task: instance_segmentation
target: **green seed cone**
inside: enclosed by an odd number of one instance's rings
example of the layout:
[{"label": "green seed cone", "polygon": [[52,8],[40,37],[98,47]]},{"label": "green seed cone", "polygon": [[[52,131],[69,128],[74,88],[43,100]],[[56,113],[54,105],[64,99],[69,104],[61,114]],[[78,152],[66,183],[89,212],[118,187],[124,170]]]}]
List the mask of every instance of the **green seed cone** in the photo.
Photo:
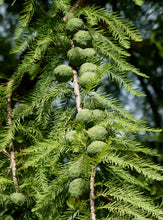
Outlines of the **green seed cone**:
[{"label": "green seed cone", "polygon": [[87,48],[92,46],[92,38],[88,31],[81,30],[79,31],[74,35],[73,40],[74,44],[76,47]]},{"label": "green seed cone", "polygon": [[86,127],[90,127],[94,125],[94,118],[92,113],[93,112],[87,109],[83,109],[77,113],[76,117],[76,121],[81,123],[85,125]]},{"label": "green seed cone", "polygon": [[87,151],[87,153],[91,156],[97,154],[97,153],[101,153],[107,146],[108,145],[104,142],[100,141],[94,141],[88,146]]},{"label": "green seed cone", "polygon": [[57,80],[60,82],[66,82],[70,80],[73,76],[73,71],[71,67],[67,65],[60,65],[54,69],[54,75],[55,75]]},{"label": "green seed cone", "polygon": [[93,72],[87,72],[83,73],[79,79],[79,85],[84,88],[90,85],[91,84],[92,84],[96,83],[97,79],[97,74]]},{"label": "green seed cone", "polygon": [[85,53],[84,55],[84,50],[78,47],[76,47],[71,49],[70,49],[67,54],[69,60],[71,65],[77,67],[81,65],[85,62],[86,58]]},{"label": "green seed cone", "polygon": [[[98,123],[99,123],[105,119],[106,115],[107,114],[103,111],[98,109],[96,109],[92,111],[93,113],[94,119],[95,117],[95,122]],[[102,125],[102,127],[103,127],[103,126]]]},{"label": "green seed cone", "polygon": [[88,136],[90,137],[91,141],[105,141],[107,139],[108,133],[106,129],[104,127],[96,125],[96,126],[93,127],[88,130]]},{"label": "green seed cone", "polygon": [[73,18],[69,19],[66,25],[65,30],[66,30],[68,34],[73,35],[78,31],[81,30],[85,29],[84,28],[84,23],[81,19],[77,18]]},{"label": "green seed cone", "polygon": [[79,178],[83,176],[83,172],[81,164],[81,161],[78,161],[74,163],[74,165],[73,163],[69,169],[69,178],[73,180],[74,179]]},{"label": "green seed cone", "polygon": [[81,178],[76,178],[78,179],[75,179],[70,183],[69,188],[69,192],[71,197],[80,198],[84,198],[88,193],[88,182]]},{"label": "green seed cone", "polygon": [[57,50],[59,50],[61,52],[65,52],[71,48],[71,43],[70,39],[66,36],[62,35],[58,35],[57,37],[56,35],[56,44]]},{"label": "green seed cone", "polygon": [[84,53],[86,57],[86,60],[89,62],[93,62],[94,59],[95,61],[96,56],[96,52],[94,48],[86,48],[85,50],[84,48]]},{"label": "green seed cone", "polygon": [[79,75],[80,77],[83,73],[88,72],[93,72],[97,73],[98,69],[97,65],[96,65],[92,63],[87,62],[83,64],[82,64],[79,70]]},{"label": "green seed cone", "polygon": [[93,96],[92,96],[86,100],[84,104],[84,108],[94,110],[96,109],[105,110],[105,104],[102,100],[97,97]]},{"label": "green seed cone", "polygon": [[19,210],[23,207],[26,201],[26,200],[23,194],[21,193],[13,193],[10,195],[9,202],[9,207],[14,209]]}]

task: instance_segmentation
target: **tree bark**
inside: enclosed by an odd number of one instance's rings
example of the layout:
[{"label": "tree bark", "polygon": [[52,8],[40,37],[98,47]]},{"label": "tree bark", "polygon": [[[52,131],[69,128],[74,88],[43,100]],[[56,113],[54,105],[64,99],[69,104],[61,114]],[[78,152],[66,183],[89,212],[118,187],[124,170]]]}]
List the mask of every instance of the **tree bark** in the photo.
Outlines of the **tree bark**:
[{"label": "tree bark", "polygon": [[96,220],[95,205],[94,199],[95,199],[94,189],[94,185],[95,179],[96,170],[94,165],[92,165],[92,169],[90,183],[90,202],[91,214],[91,218],[92,220]]},{"label": "tree bark", "polygon": [[76,105],[78,113],[82,108],[81,107],[81,100],[79,86],[77,72],[76,70],[73,70],[73,80],[74,90],[76,101]]},{"label": "tree bark", "polygon": [[[13,176],[13,180],[15,187],[17,193],[18,191],[18,181],[16,175],[16,161],[15,159],[14,146],[12,138],[9,143],[10,155],[10,159],[11,167]],[[12,110],[11,106],[12,94],[12,86],[14,81],[12,78],[10,81],[9,79],[8,85],[8,89],[7,87],[8,92],[7,97],[7,110],[8,124],[10,128],[12,125]]]}]

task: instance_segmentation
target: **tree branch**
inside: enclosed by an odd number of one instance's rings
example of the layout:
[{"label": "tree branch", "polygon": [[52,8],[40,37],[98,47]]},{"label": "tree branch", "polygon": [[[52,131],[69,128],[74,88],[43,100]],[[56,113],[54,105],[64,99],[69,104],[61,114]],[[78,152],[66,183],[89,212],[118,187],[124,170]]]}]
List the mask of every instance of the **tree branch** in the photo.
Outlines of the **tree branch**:
[{"label": "tree branch", "polygon": [[45,15],[47,15],[46,11],[44,9],[37,0],[36,2],[37,4],[41,10]]},{"label": "tree branch", "polygon": [[[12,138],[9,143],[10,154],[11,166],[13,176],[13,180],[15,187],[17,193],[18,191],[18,183],[16,175],[16,163],[15,159],[14,146]],[[14,81],[12,78],[10,81],[9,79],[8,85],[8,89],[7,87],[8,92],[7,97],[7,111],[8,123],[10,127],[12,124],[12,110],[11,106],[12,90],[12,86]]]},{"label": "tree branch", "polygon": [[[90,200],[91,216],[92,220],[96,220],[95,208],[94,197],[95,199],[94,190],[94,186],[95,176],[96,170],[94,165],[92,165],[92,171],[90,181]],[[77,71],[74,68],[73,70],[73,80],[74,90],[76,101],[76,105],[78,113],[82,108],[81,107],[81,102],[80,91],[79,87]],[[73,17],[75,11],[77,7],[82,6],[83,6],[83,5],[86,0],[80,0],[76,2],[72,8],[71,12]],[[75,47],[73,41],[71,41],[72,48],[74,48]],[[64,17],[63,20],[66,21],[67,19],[67,17]]]},{"label": "tree branch", "polygon": [[[82,7],[86,1],[87,0],[78,0],[72,7],[71,11],[70,12],[73,17],[74,15],[75,10],[79,7]],[[69,20],[68,19],[66,15],[63,19],[65,21]]]},{"label": "tree branch", "polygon": [[78,7],[82,7],[84,4],[86,0],[78,0],[72,7],[71,12],[73,16],[75,11]]},{"label": "tree branch", "polygon": [[100,198],[108,202],[109,202],[113,203],[114,201],[111,197],[107,196],[100,196]]},{"label": "tree branch", "polygon": [[74,90],[76,101],[76,105],[78,113],[82,108],[81,107],[81,100],[79,86],[77,72],[76,70],[73,70],[73,80]]},{"label": "tree branch", "polygon": [[90,202],[91,214],[91,218],[92,220],[96,220],[95,207],[94,199],[95,197],[94,192],[94,188],[95,176],[96,172],[95,165],[92,165],[92,166],[91,170],[92,168],[90,183]]},{"label": "tree branch", "polygon": [[[81,107],[81,101],[80,92],[78,80],[78,74],[76,70],[74,68],[73,71],[73,83],[75,96],[76,100],[76,105],[78,113],[82,108]],[[75,47],[73,41],[74,40],[71,40],[71,45],[73,49]]]},{"label": "tree branch", "polygon": [[2,153],[8,157],[9,159],[10,157],[10,155],[5,148],[4,150],[3,148]]},{"label": "tree branch", "polygon": [[13,177],[13,181],[15,186],[16,192],[18,192],[18,181],[16,175],[16,166],[15,153],[12,149],[11,152],[11,158],[10,156],[11,160],[11,165]]}]

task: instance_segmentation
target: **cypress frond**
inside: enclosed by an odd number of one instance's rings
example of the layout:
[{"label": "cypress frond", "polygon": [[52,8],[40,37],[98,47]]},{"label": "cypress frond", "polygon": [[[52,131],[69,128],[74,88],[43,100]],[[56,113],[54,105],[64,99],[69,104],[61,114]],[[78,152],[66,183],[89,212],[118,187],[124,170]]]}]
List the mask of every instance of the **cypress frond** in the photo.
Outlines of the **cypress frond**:
[{"label": "cypress frond", "polygon": [[155,180],[161,181],[163,179],[158,171],[162,171],[162,168],[155,165],[146,161],[141,158],[138,159],[131,155],[121,156],[114,153],[109,152],[103,157],[102,161],[109,164],[110,163],[116,165],[114,166],[119,166],[125,168],[129,168],[130,170],[134,170],[140,174],[142,174],[146,177],[150,179]]},{"label": "cypress frond", "polygon": [[105,74],[107,73],[107,76],[108,74],[110,80],[114,82],[114,81],[117,82],[120,87],[124,87],[128,93],[129,91],[131,95],[136,96],[144,96],[144,94],[143,93],[139,91],[137,87],[132,84],[135,82],[133,82],[128,78],[126,73],[124,72],[117,73],[116,69],[116,67],[114,71],[114,67],[109,64],[106,64],[102,69],[101,71]]},{"label": "cypress frond", "polygon": [[46,173],[47,173],[45,168],[43,167],[38,167],[40,168],[36,170],[36,180],[38,184],[38,186],[41,190],[45,191],[47,189],[48,185],[48,179],[46,175]]},{"label": "cypress frond", "polygon": [[1,176],[0,179],[0,187],[1,189],[3,185],[7,185],[6,186],[9,184],[12,184],[12,180],[10,180]]},{"label": "cypress frond", "polygon": [[24,8],[19,19],[19,20],[16,31],[15,32],[15,36],[14,38],[15,40],[18,39],[24,30],[24,29],[28,27],[30,21],[34,13],[35,9],[35,0],[26,0],[24,4]]},{"label": "cypress frond", "polygon": [[103,196],[105,197],[110,196],[114,199],[121,202],[122,200],[122,205],[124,201],[124,203],[129,204],[133,207],[137,207],[138,212],[138,214],[140,209],[141,209],[145,216],[151,215],[152,216],[159,219],[159,218],[163,213],[161,210],[153,205],[152,206],[152,201],[147,198],[144,196],[139,192],[135,190],[130,186],[129,185],[127,186],[126,184],[125,188],[121,186],[120,187],[117,185],[110,185],[108,182],[109,186],[108,184],[109,189],[104,192],[104,193],[99,195],[99,196]]},{"label": "cypress frond", "polygon": [[125,48],[129,48],[130,45],[128,36],[129,37],[135,41],[141,41],[142,39],[140,35],[133,25],[130,23],[121,18],[120,16],[114,13],[114,15],[112,12],[102,8],[95,7],[91,7],[87,6],[79,11],[79,15],[82,14],[83,14],[87,17],[88,21],[91,25],[97,25],[100,20],[101,20],[108,25],[108,29],[115,39],[118,40],[121,45]]},{"label": "cypress frond", "polygon": [[[133,132],[133,133],[144,132],[160,132],[163,130],[159,129],[153,129],[145,125],[146,124],[142,121],[140,121],[140,122],[133,119],[129,120],[128,120],[127,116],[126,118],[120,118],[118,121],[118,118],[113,115],[112,120],[112,122],[114,122],[119,126],[121,127],[121,131],[126,132],[130,132],[128,133]],[[127,128],[126,126],[127,124]]]},{"label": "cypress frond", "polygon": [[[123,181],[124,181],[128,184],[138,186],[143,190],[145,189],[146,190],[150,191],[150,187],[147,182],[142,181],[141,177],[140,179],[136,177],[135,176],[130,174],[130,172],[121,167],[115,166],[109,166],[109,171],[112,170],[112,173],[115,177],[116,175],[117,180],[118,178],[120,182]],[[116,183],[115,184],[116,186]]]},{"label": "cypress frond", "polygon": [[121,57],[129,57],[130,55],[126,50],[119,46],[117,42],[113,38],[109,36],[110,37],[106,36],[109,34],[105,31],[100,30],[96,29],[98,30],[95,29],[94,33],[92,34],[96,43],[105,44],[109,46],[110,52],[115,53],[115,56],[118,55]]},{"label": "cypress frond", "polygon": [[21,52],[26,50],[32,40],[34,40],[35,36],[33,36],[29,33],[24,31],[18,39],[17,39],[15,44],[12,49],[10,53],[21,53]]},{"label": "cypress frond", "polygon": [[[148,76],[142,73],[136,68],[132,65],[130,64],[126,61],[125,61],[123,57],[119,55],[119,57],[113,50],[112,52],[106,43],[104,45],[103,40],[98,39],[98,37],[95,37],[94,40],[94,45],[98,52],[99,51],[100,51],[104,57],[109,58],[112,62],[118,66],[119,70],[120,71],[124,71],[128,72],[131,71],[140,76],[144,77],[149,78]],[[118,56],[118,60],[117,58]]]},{"label": "cypress frond", "polygon": [[[46,142],[42,142],[38,143],[34,146],[31,148],[24,149],[23,154],[28,156],[29,154],[30,158],[30,159],[25,161],[22,166],[21,169],[26,169],[29,167],[37,167],[37,164],[45,164],[45,162],[47,159],[48,157],[49,159],[51,158],[50,164],[54,166],[58,161],[60,156],[66,149],[63,145],[63,148],[59,143],[55,141],[51,141],[50,143]],[[59,149],[61,150],[57,152],[57,149]],[[50,165],[49,166],[50,168]]]},{"label": "cypress frond", "polygon": [[107,209],[111,212],[115,214],[113,215],[122,216],[123,218],[123,215],[126,220],[126,218],[129,219],[133,219],[133,218],[137,219],[146,220],[146,215],[143,216],[142,212],[140,215],[140,211],[135,210],[131,205],[126,205],[120,202],[115,202],[113,203],[108,203],[108,204],[104,206],[99,208],[100,209]]},{"label": "cypress frond", "polygon": [[71,1],[69,0],[61,0],[63,1],[57,0],[53,0],[53,6],[51,10],[51,12],[53,12],[57,10],[58,11],[63,11],[66,16],[66,13],[70,12],[71,8]]},{"label": "cypress frond", "polygon": [[18,132],[22,132],[22,134],[23,134],[29,138],[33,139],[35,141],[41,140],[42,139],[42,135],[39,129],[38,130],[36,126],[35,128],[32,124],[33,124],[33,122],[30,126],[30,122],[29,124],[21,125],[19,125],[19,127]]},{"label": "cypress frond", "polygon": [[[26,0],[18,24],[15,36],[16,42],[12,52],[19,52],[21,61],[9,82],[14,81],[0,86],[0,128],[0,148],[4,154],[0,155],[0,186],[2,190],[0,202],[0,209],[4,210],[0,216],[5,218],[11,215],[26,219],[71,220],[71,219],[88,220],[93,218],[104,220],[109,219],[130,220],[161,219],[163,214],[159,207],[153,203],[154,197],[151,191],[152,184],[163,180],[161,173],[163,168],[150,161],[151,157],[159,155],[154,151],[142,146],[140,139],[143,134],[161,131],[158,129],[152,129],[143,121],[139,121],[129,112],[123,108],[119,101],[110,94],[100,92],[105,86],[101,79],[108,74],[110,80],[117,83],[120,88],[124,87],[131,95],[144,96],[134,85],[127,74],[131,72],[143,77],[148,77],[135,67],[128,63],[127,59],[130,55],[127,50],[130,46],[130,40],[140,41],[141,37],[133,25],[123,19],[117,14],[99,7],[81,5],[79,0],[71,7],[72,1],[68,0],[51,0],[50,12],[41,14],[39,18],[32,19],[36,9],[35,0]],[[66,26],[72,17],[77,19],[83,32],[86,31],[91,40],[90,45],[86,49],[91,49],[95,55],[90,59],[84,48],[80,48],[83,59],[83,64],[87,62],[88,66],[95,70],[95,78],[88,83],[86,74],[86,85],[81,83],[81,65],[71,62],[67,52],[76,46],[72,34],[66,31]],[[25,197],[25,204],[18,212],[6,205],[14,191],[14,187]],[[56,67],[63,64],[69,66],[71,75],[68,80],[62,81],[55,72]],[[74,187],[77,193],[81,190],[81,194],[74,194],[70,191],[75,179],[83,181],[83,191],[80,183]],[[18,178],[18,190],[15,186],[14,178]],[[139,5],[142,1],[133,0]]]},{"label": "cypress frond", "polygon": [[[65,201],[68,196],[68,189],[69,183],[68,178],[67,171],[62,170],[62,173],[60,173],[59,177],[52,181],[51,183],[43,194],[39,196],[38,202],[35,208],[33,208],[33,211],[39,210],[41,213],[43,218],[44,217],[48,218],[52,217],[56,219],[60,216],[60,212],[63,207],[65,207]],[[47,213],[42,211],[45,211],[46,209]],[[48,201],[48,205],[47,203],[46,201]]]},{"label": "cypress frond", "polygon": [[116,149],[124,151],[128,151],[139,152],[143,153],[147,155],[151,155],[151,156],[153,155],[158,156],[158,154],[153,150],[149,148],[144,147],[142,144],[137,141],[133,139],[128,139],[128,137],[119,138],[117,137],[111,137],[108,139],[114,142],[115,140],[116,145]]},{"label": "cypress frond", "polygon": [[1,135],[1,139],[0,142],[1,144],[0,149],[3,150],[1,149],[6,148],[7,145],[8,147],[8,143],[9,143],[12,138],[13,140],[16,131],[16,127],[14,126],[13,126],[9,128],[6,127],[3,131]]},{"label": "cypress frond", "polygon": [[106,108],[108,108],[112,110],[113,112],[115,111],[125,118],[126,118],[132,121],[136,121],[132,115],[127,113],[130,113],[124,109],[120,104],[120,103],[116,98],[112,98],[110,94],[108,95],[103,94],[100,92],[95,92],[97,93],[92,92],[89,94],[91,94],[102,102],[105,103]]}]

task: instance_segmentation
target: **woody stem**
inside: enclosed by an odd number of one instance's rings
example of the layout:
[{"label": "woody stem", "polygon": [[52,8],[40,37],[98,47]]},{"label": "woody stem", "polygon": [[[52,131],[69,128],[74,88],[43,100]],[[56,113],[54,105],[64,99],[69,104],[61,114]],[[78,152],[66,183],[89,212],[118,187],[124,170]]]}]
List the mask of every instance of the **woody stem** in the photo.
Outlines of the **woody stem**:
[{"label": "woody stem", "polygon": [[96,220],[95,205],[94,198],[95,200],[94,186],[95,180],[95,176],[96,172],[95,165],[93,164],[91,169],[92,173],[91,171],[90,186],[90,202],[91,214],[91,218],[92,220]]},{"label": "woody stem", "polygon": [[[11,153],[10,154],[11,167],[13,176],[13,180],[15,187],[17,193],[18,191],[18,181],[16,175],[16,162],[15,158],[14,145],[12,138],[9,142],[9,148]],[[8,92],[7,97],[7,111],[8,123],[11,128],[12,125],[12,110],[11,106],[12,94],[12,86],[14,81],[12,78],[8,83],[8,89],[7,87]]]}]

